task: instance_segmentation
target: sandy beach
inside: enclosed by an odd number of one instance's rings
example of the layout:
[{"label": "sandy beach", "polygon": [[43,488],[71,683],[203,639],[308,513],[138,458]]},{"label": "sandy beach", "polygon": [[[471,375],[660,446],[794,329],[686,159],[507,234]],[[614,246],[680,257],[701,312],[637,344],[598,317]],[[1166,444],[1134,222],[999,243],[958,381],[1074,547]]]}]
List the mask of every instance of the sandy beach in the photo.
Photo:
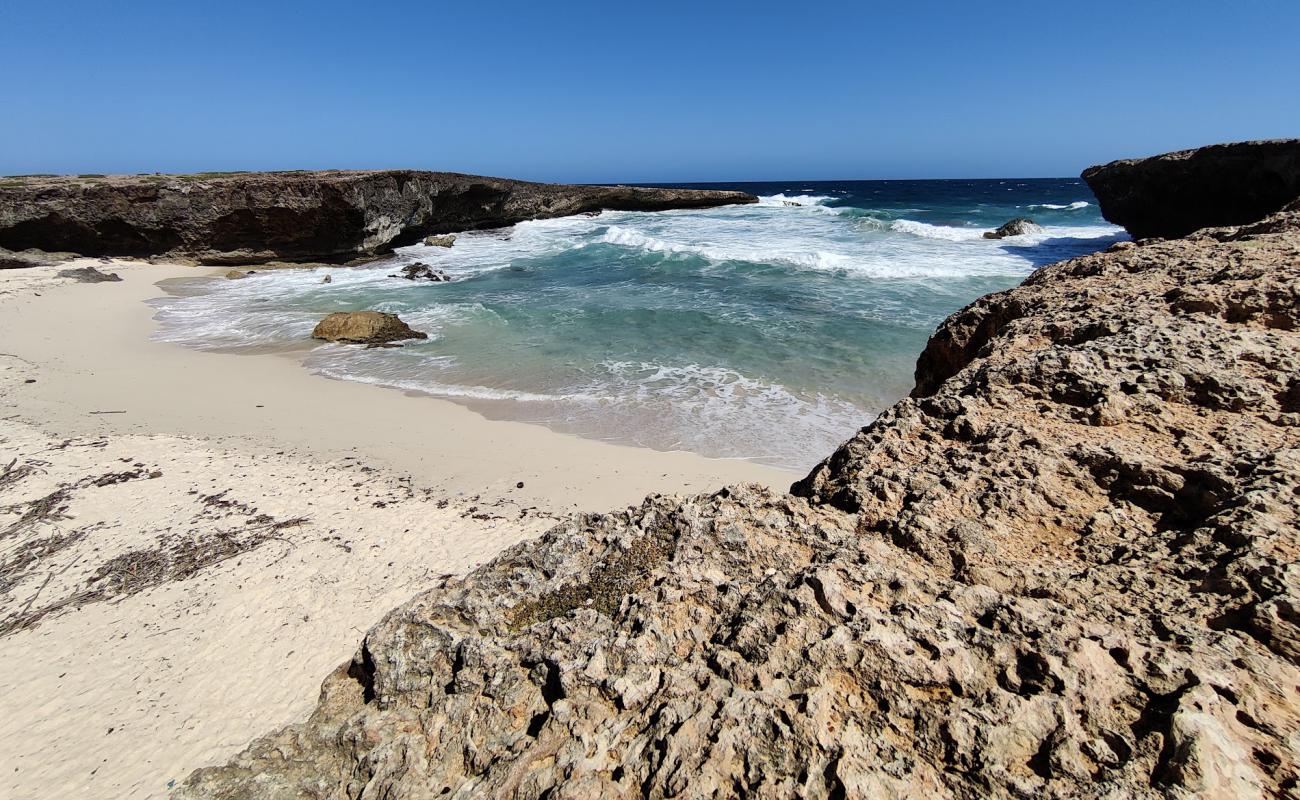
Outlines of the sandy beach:
[{"label": "sandy beach", "polygon": [[351,655],[362,635],[385,612],[442,575],[463,573],[511,545],[545,531],[558,515],[630,505],[649,493],[686,493],[744,481],[785,488],[795,475],[749,463],[638,449],[576,438],[531,425],[490,420],[451,402],[314,376],[284,354],[238,355],[194,351],[150,340],[152,311],[145,301],[162,294],[159,281],[225,270],[89,259],[59,267],[90,265],[121,275],[121,283],[81,284],[55,277],[54,267],[0,272],[0,674],[0,750],[6,754],[0,796],[161,797],[195,767],[222,762],[262,732],[303,718],[315,702],[320,678]]}]

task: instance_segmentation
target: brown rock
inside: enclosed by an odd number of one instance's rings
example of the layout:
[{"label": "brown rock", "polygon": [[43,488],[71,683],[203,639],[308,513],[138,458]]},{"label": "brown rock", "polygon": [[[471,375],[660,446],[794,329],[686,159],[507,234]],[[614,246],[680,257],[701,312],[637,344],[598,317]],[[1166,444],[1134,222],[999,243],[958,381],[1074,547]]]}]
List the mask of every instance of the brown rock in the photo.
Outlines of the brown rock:
[{"label": "brown rock", "polygon": [[243,279],[248,277],[253,273],[248,273],[238,270],[230,270],[225,274],[224,278],[231,280]]},{"label": "brown rock", "polygon": [[119,282],[123,279],[116,273],[105,273],[93,267],[58,270],[57,277],[73,279],[78,282],[86,283]]},{"label": "brown rock", "polygon": [[391,613],[367,634],[356,655],[327,678],[311,718],[256,741],[227,764],[191,774],[177,798],[382,797],[943,797],[1286,797],[1300,779],[1300,611],[1300,215],[1299,210],[1247,228],[1215,230],[1185,240],[1149,242],[1044,267],[1015,289],[978,301],[943,323],[918,363],[918,386],[783,495],[751,486],[685,498],[649,497],[638,509],[569,518],[540,539],[516,546],[464,578],[445,578]]},{"label": "brown rock", "polygon": [[312,333],[312,338],[335,342],[370,344],[380,344],[409,339],[425,339],[428,335],[412,329],[395,314],[373,311],[334,312],[318,323]]},{"label": "brown rock", "polygon": [[456,240],[457,236],[448,234],[449,235],[433,235],[426,237],[423,241],[424,245],[448,248],[453,246]]}]

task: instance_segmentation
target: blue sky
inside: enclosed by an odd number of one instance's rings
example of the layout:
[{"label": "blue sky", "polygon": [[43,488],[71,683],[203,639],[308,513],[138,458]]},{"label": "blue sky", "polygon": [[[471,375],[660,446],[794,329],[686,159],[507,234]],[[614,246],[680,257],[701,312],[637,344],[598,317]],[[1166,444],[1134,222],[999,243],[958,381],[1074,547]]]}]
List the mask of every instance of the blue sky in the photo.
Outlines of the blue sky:
[{"label": "blue sky", "polygon": [[153,172],[249,169],[416,167],[573,182],[1033,176],[1075,175],[1089,163],[1223,141],[1300,135],[1300,3],[1247,0],[1236,2],[737,2],[316,2],[0,0],[0,174],[43,172]]}]

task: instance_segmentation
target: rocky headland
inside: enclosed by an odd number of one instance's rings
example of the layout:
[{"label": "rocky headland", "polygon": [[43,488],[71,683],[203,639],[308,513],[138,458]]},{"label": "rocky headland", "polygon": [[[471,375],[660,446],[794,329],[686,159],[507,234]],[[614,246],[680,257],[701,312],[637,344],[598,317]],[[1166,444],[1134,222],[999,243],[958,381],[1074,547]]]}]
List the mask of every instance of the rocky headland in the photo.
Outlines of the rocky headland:
[{"label": "rocky headland", "polygon": [[1134,238],[1176,238],[1206,227],[1244,224],[1261,219],[1300,195],[1300,138],[1223,144],[1163,154],[1157,157],[1121,160],[1089,168],[1081,174],[1099,200],[1102,213],[1109,221],[1125,227]]},{"label": "rocky headland", "polygon": [[[782,495],[742,485],[684,499],[655,496],[627,511],[568,519],[539,540],[517,546],[463,579],[443,578],[371,629],[354,658],[327,678],[311,719],[260,739],[226,766],[198,770],[179,791],[185,798],[521,797],[1293,797],[1300,788],[1300,202],[1263,219],[1242,220],[1177,239],[1119,243],[1105,252],[1043,267],[1017,288],[980,299],[944,322],[918,361],[916,388]],[[1240,146],[1227,150],[1245,182],[1259,173]],[[1124,190],[1156,199],[1165,190],[1145,181]]]},{"label": "rocky headland", "polygon": [[[0,247],[12,251],[65,251],[90,256],[185,258],[205,264],[256,264],[270,261],[342,263],[376,257],[434,234],[507,226],[522,221],[606,210],[651,211],[756,202],[756,198],[743,192],[638,187],[545,184],[451,173],[393,170],[114,176],[38,176],[0,179]],[[31,262],[10,257],[9,266],[26,266]]]}]

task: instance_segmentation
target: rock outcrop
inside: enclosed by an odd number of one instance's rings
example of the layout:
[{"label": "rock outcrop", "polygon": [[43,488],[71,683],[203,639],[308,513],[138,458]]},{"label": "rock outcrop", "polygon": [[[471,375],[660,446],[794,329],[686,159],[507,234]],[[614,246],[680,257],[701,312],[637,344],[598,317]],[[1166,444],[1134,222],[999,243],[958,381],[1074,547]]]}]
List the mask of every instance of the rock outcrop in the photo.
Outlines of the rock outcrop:
[{"label": "rock outcrop", "polygon": [[62,250],[97,256],[164,256],[190,258],[206,264],[249,264],[275,260],[340,263],[379,255],[437,233],[507,226],[523,220],[563,216],[601,209],[650,211],[755,202],[757,198],[741,192],[617,186],[554,185],[448,173],[397,170],[211,174],[178,176],[40,177],[8,179],[0,183],[0,248]]},{"label": "rock outcrop", "polygon": [[450,282],[451,278],[445,271],[433,268],[421,262],[416,262],[403,267],[400,275],[391,274],[387,277],[401,278],[412,281],[443,282]]},{"label": "rock outcrop", "polygon": [[1042,232],[1043,228],[1028,218],[1015,218],[1003,224],[993,231],[986,231],[982,237],[986,239],[1001,239],[1011,236],[1017,236]]},{"label": "rock outcrop", "polygon": [[1153,237],[1176,238],[1206,227],[1243,225],[1258,220],[1300,197],[1300,139],[1223,144],[1140,159],[1121,160],[1087,169],[1081,174],[1098,199],[1102,213],[1108,221],[1125,227],[1135,239]]},{"label": "rock outcrop", "polygon": [[453,246],[457,237],[452,234],[446,234],[444,235],[432,235],[427,237],[423,240],[423,244],[430,246],[435,246],[449,248]]},{"label": "rock outcrop", "polygon": [[316,325],[312,333],[312,338],[335,342],[377,345],[409,339],[427,339],[427,334],[412,329],[395,314],[367,310],[354,312],[336,312],[329,315]]},{"label": "rock outcrop", "polygon": [[198,770],[177,793],[182,798],[794,797],[1288,797],[1300,786],[1300,292],[1299,207],[1248,227],[1211,230],[1183,240],[1134,243],[1042,268],[1018,288],[981,299],[944,322],[919,361],[917,390],[871,423],[783,496],[746,486],[683,499],[655,497],[625,512],[574,518],[461,578],[445,577],[371,629],[353,660],[328,677],[312,718],[259,740],[225,766]]},{"label": "rock outcrop", "polygon": [[56,273],[56,277],[71,279],[78,282],[87,283],[121,282],[122,278],[116,272],[105,273],[93,267],[83,267],[60,270]]}]

